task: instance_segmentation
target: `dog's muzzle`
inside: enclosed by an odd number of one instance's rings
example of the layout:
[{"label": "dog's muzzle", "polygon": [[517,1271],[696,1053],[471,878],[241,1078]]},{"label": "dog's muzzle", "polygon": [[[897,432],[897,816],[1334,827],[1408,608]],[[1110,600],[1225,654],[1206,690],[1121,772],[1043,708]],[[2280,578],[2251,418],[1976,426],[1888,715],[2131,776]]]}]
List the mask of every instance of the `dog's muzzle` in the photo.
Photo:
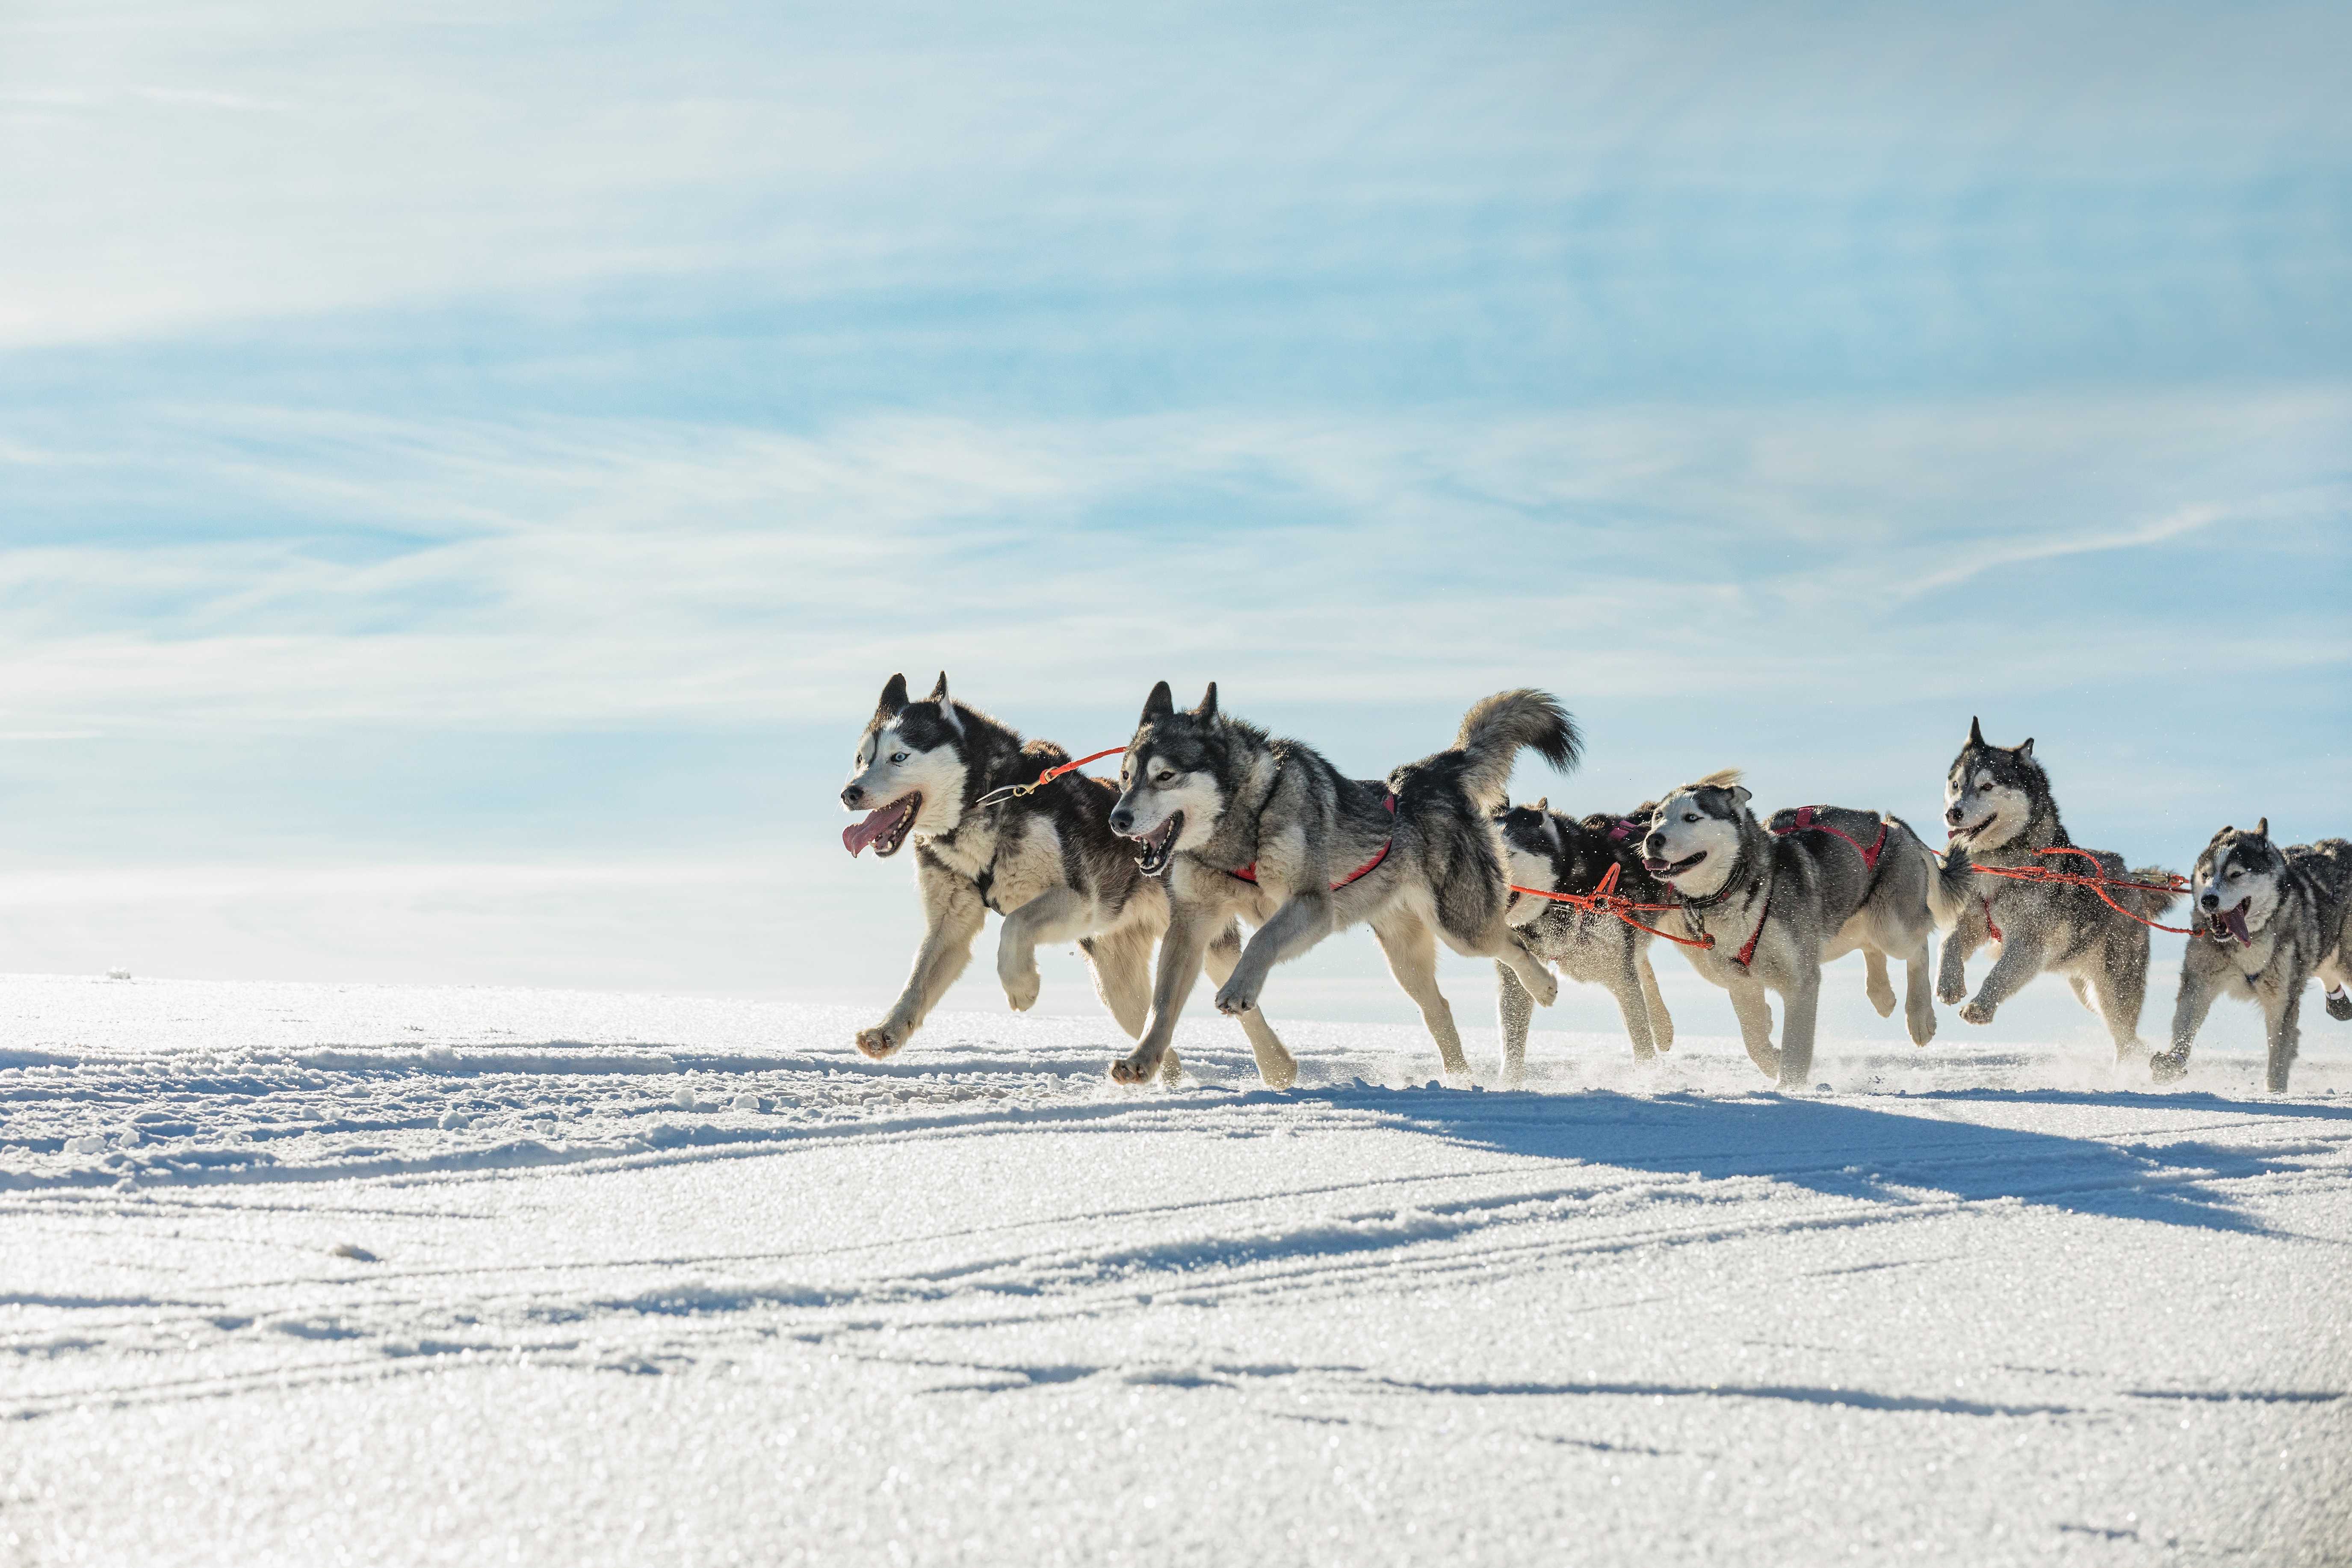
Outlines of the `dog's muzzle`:
[{"label": "dog's muzzle", "polygon": [[1159,828],[1146,835],[1128,835],[1135,840],[1137,868],[1146,876],[1156,876],[1164,872],[1171,859],[1183,824],[1183,813],[1180,811],[1171,814]]},{"label": "dog's muzzle", "polygon": [[2251,904],[2251,897],[2228,910],[2218,909],[2217,896],[2208,893],[2200,901],[2205,908],[2204,920],[2208,935],[2217,942],[2234,940],[2243,946],[2251,946],[2251,933],[2245,917]]},{"label": "dog's muzzle", "polygon": [[887,858],[898,851],[920,813],[924,797],[918,792],[874,810],[866,817],[845,829],[842,836],[845,846],[854,858],[869,846],[875,848],[877,858]]}]

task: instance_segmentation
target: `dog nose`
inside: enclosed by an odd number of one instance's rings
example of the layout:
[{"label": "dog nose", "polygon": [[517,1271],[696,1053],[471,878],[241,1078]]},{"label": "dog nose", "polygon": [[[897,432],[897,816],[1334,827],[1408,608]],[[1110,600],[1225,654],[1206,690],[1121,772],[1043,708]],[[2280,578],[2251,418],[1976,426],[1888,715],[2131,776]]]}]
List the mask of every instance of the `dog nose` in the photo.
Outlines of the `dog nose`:
[{"label": "dog nose", "polygon": [[1108,816],[1109,825],[1115,832],[1125,835],[1132,826],[1134,818],[1131,810],[1124,805],[1114,806]]},{"label": "dog nose", "polygon": [[1654,856],[1663,850],[1665,843],[1662,833],[1653,832],[1643,839],[1643,847],[1646,853]]},{"label": "dog nose", "polygon": [[864,798],[865,793],[861,785],[852,784],[841,791],[840,798],[845,805],[853,809],[858,806]]},{"label": "dog nose", "polygon": [[1945,818],[1948,826],[1957,826],[1960,824],[1962,817],[1961,810],[1957,805],[1948,808],[1945,814]]},{"label": "dog nose", "polygon": [[2209,891],[2200,897],[2200,905],[2207,910],[2218,909],[2219,900],[2216,894]]}]

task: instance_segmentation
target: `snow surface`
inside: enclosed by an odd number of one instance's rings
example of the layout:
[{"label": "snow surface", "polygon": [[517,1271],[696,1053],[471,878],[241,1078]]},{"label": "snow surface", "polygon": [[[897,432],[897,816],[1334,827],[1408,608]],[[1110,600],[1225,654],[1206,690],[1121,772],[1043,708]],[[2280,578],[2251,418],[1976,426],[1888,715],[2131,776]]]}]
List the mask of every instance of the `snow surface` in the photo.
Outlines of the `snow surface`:
[{"label": "snow surface", "polygon": [[[946,1016],[887,1065],[850,1051],[861,1011],[646,996],[15,977],[0,981],[0,1560],[22,1563],[2285,1563],[2352,1557],[2352,1364],[2346,1329],[2352,1202],[2352,1033],[2314,1017],[2292,1097],[2263,1095],[2252,1053],[2204,1044],[2179,1092],[2156,1093],[2080,1047],[1993,1050],[1823,1042],[1821,1095],[1770,1095],[1730,1037],[1686,1037],[1647,1076],[1613,1037],[1537,1034],[1535,1093],[1446,1091],[1418,1029],[1283,1022],[1304,1071],[1296,1092],[1256,1091],[1239,1030],[1209,1016],[1179,1037],[1192,1076],[1174,1092],[1115,1090],[1102,1074],[1119,1041],[1106,1019]],[[2221,1009],[2207,1036],[2252,1035]]]}]

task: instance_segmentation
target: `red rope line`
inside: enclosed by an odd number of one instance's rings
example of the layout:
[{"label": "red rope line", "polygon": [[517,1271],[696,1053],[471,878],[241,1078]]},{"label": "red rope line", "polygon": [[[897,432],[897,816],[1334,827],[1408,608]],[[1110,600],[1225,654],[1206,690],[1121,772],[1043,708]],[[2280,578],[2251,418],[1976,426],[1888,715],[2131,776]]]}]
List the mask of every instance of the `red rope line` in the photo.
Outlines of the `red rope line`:
[{"label": "red rope line", "polygon": [[1002,786],[989,792],[974,803],[974,809],[1025,795],[1051,783],[1059,777],[1092,763],[1125,752],[1126,746],[1112,748],[1050,768],[1043,773],[1036,780],[1025,784]]},{"label": "red rope line", "polygon": [[1680,944],[1711,949],[1716,943],[1712,934],[1696,939],[1675,936],[1633,919],[1628,911],[1658,912],[1676,908],[1671,904],[1642,904],[1614,891],[1621,868],[1612,862],[1594,893],[1583,896],[1506,884],[1511,892],[1566,903],[1589,912],[1604,912],[1634,928]]},{"label": "red rope line", "polygon": [[[2121,906],[2106,892],[2109,888],[2152,891],[2179,897],[2189,891],[2189,884],[2178,874],[2168,873],[2165,884],[2150,883],[2107,876],[2103,869],[2088,874],[2063,870],[2048,866],[1993,867],[1972,862],[1971,868],[1976,874],[2036,883],[2070,885],[2089,888],[2107,907],[2151,929],[2174,934],[2198,935],[2195,928],[2177,928],[2158,923]],[[2053,847],[2035,852],[2043,856],[2078,855],[2097,864],[2095,853],[2075,847]]]}]

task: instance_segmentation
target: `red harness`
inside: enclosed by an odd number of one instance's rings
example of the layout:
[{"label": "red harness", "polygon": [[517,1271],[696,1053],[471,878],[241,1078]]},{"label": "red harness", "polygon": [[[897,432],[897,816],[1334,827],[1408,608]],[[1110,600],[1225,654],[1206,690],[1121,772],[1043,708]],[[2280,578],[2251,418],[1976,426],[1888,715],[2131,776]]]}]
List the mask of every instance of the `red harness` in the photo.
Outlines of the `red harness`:
[{"label": "red harness", "polygon": [[1768,922],[1771,889],[1768,886],[1760,912],[1756,926],[1733,962],[1744,970],[1748,968],[1762,931]]},{"label": "red harness", "polygon": [[1799,808],[1791,826],[1774,830],[1779,837],[1800,831],[1814,830],[1827,832],[1843,839],[1858,850],[1867,869],[1874,869],[1884,847],[1889,829],[1888,820],[1882,816],[1880,829],[1874,842],[1866,847],[1844,832],[1815,818],[1815,811],[1826,808],[1809,805]]},{"label": "red harness", "polygon": [[[1337,891],[1367,875],[1381,865],[1392,846],[1392,836],[1370,859],[1340,880],[1330,885],[1330,890]],[[1258,880],[1255,871],[1255,859],[1241,868],[1227,873],[1238,879],[1255,884]],[[1396,809],[1396,797],[1391,794],[1384,797],[1384,808],[1393,816]]]}]

